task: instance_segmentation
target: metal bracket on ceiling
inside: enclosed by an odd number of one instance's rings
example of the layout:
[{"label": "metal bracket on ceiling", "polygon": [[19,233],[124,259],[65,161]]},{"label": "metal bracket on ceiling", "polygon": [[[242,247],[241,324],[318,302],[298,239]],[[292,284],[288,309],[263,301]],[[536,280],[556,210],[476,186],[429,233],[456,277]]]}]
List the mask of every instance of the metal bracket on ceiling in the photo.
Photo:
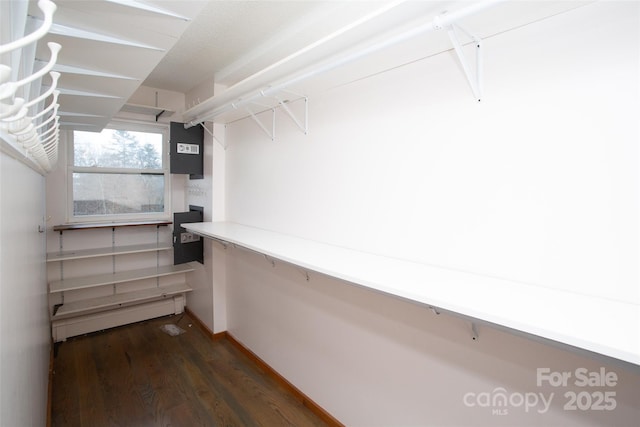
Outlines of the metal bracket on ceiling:
[{"label": "metal bracket on ceiling", "polygon": [[[461,65],[466,77],[475,97],[479,101],[481,101],[482,95],[482,73],[483,69],[482,52],[482,40],[457,24],[453,24],[446,27],[448,35],[452,43]],[[458,37],[456,30],[460,30],[468,37],[473,40],[476,53],[476,61],[475,76],[474,76],[463,51],[463,47]]]}]

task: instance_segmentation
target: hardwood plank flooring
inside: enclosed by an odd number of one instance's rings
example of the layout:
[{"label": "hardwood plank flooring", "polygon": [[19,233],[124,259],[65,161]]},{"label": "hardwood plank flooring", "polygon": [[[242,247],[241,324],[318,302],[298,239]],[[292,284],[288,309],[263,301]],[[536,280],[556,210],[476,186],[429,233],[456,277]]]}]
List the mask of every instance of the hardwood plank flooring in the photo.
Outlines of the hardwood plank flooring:
[{"label": "hardwood plank flooring", "polygon": [[[108,426],[139,427],[172,426],[325,426],[324,422],[226,339],[211,340],[186,313],[182,315],[164,317],[71,339],[56,345],[54,360],[51,425],[56,427],[79,426]],[[174,324],[185,330],[183,334],[171,336],[161,330],[161,325]]]}]

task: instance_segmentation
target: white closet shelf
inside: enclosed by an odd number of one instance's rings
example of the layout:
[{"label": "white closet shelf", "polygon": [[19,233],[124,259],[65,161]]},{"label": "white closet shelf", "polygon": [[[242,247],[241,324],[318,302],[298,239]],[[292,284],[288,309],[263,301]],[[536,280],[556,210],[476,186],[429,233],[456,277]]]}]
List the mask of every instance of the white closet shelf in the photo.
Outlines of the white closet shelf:
[{"label": "white closet shelf", "polygon": [[52,316],[52,320],[58,320],[75,317],[79,315],[87,314],[135,304],[139,304],[144,302],[166,298],[192,291],[191,287],[185,283],[181,283],[168,286],[158,287],[127,292],[66,303],[58,307],[56,313]]},{"label": "white closet shelf", "polygon": [[50,282],[49,286],[51,293],[88,288],[152,278],[178,274],[194,271],[194,268],[187,264],[173,265],[156,267],[112,273],[72,278]]},{"label": "white closet shelf", "polygon": [[151,243],[153,244],[130,245],[126,246],[114,247],[96,248],[81,250],[63,251],[48,253],[47,256],[47,262],[52,262],[79,259],[98,257],[104,256],[129,254],[149,252],[162,251],[172,249],[172,245],[165,243],[159,243],[161,244]]},{"label": "white closet shelf", "polygon": [[387,294],[478,320],[621,360],[640,366],[640,304],[621,301],[452,270],[353,250],[229,222],[183,224],[184,228],[193,233],[243,247],[303,268]]}]

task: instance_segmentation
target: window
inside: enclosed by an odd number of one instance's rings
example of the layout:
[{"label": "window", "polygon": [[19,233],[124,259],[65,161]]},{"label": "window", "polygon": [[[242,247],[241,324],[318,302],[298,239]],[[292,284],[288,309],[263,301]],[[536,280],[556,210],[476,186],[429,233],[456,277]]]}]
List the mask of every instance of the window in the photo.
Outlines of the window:
[{"label": "window", "polygon": [[156,130],[150,131],[119,129],[104,129],[101,133],[80,131],[73,131],[73,137],[70,173],[70,192],[72,200],[70,204],[70,216],[73,221],[124,220],[162,218],[168,217],[169,195],[169,184],[166,152],[165,132]]}]

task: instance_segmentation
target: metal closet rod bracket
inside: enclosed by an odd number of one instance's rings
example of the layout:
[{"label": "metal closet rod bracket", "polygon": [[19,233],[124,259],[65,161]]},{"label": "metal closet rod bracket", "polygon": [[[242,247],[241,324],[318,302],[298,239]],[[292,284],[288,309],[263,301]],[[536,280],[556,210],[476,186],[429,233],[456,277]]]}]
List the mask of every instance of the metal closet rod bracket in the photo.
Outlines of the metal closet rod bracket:
[{"label": "metal closet rod bracket", "polygon": [[471,332],[472,340],[477,341],[479,340],[479,336],[476,324],[473,322],[471,322]]},{"label": "metal closet rod bracket", "polygon": [[[308,97],[304,95],[300,95],[290,91],[282,89],[280,92],[286,92],[292,94],[297,98],[292,101],[287,99],[283,99],[280,95],[269,94],[270,87],[258,92],[257,98],[269,98],[276,101],[277,105],[260,103],[255,100],[255,96],[249,99],[240,99],[230,104],[233,109],[242,109],[246,111],[248,115],[270,139],[275,142],[276,128],[276,109],[281,108],[289,117],[298,128],[301,131],[306,135],[308,134]],[[299,100],[304,99],[304,115],[303,119],[298,119],[288,104]],[[269,109],[272,113],[271,126],[271,130],[269,130],[268,125],[258,118],[258,114],[265,112]],[[265,108],[264,110],[256,112],[249,107],[250,103]],[[189,125],[193,126],[195,122],[190,122]],[[227,147],[220,143],[225,149]]]},{"label": "metal closet rod bracket", "polygon": [[310,280],[310,275],[308,270],[301,268],[297,268],[297,269],[305,278],[308,283]]},{"label": "metal closet rod bracket", "polygon": [[304,99],[304,103],[305,107],[304,112],[304,122],[302,122],[296,118],[294,114],[287,104],[290,101],[286,100],[282,100],[279,96],[274,96],[274,99],[278,101],[279,106],[281,106],[283,110],[291,119],[298,128],[306,135],[308,134],[308,97],[304,96],[296,95],[297,96]]},{"label": "metal closet rod bracket", "polygon": [[276,266],[275,260],[276,259],[272,258],[266,254],[262,254],[265,260],[268,262],[274,267]]},{"label": "metal closet rod bracket", "polygon": [[[227,146],[228,145],[223,144],[213,133],[213,132],[208,129],[204,123],[205,122],[200,122],[199,125],[202,126],[205,131],[210,134],[215,142],[217,142],[226,152]],[[186,126],[185,124],[185,128],[187,128]]]},{"label": "metal closet rod bracket", "polygon": [[[478,341],[479,339],[479,335],[476,323],[474,320],[470,321],[470,329],[471,337],[473,341]],[[437,315],[441,315],[441,310],[437,307],[430,305],[426,307],[433,312],[433,314]]]},{"label": "metal closet rod bracket", "polygon": [[224,250],[228,250],[227,249],[229,245],[229,241],[228,243],[227,241],[215,238],[212,239],[212,240],[218,243],[222,246]]},{"label": "metal closet rod bracket", "polygon": [[[483,40],[456,23],[451,24],[444,27],[439,24],[438,16],[434,21],[434,27],[439,30],[445,28],[452,44],[464,73],[475,98],[480,102],[482,98],[483,86],[482,88],[483,72],[482,41]],[[475,47],[476,65],[474,74],[464,53],[463,46],[458,37],[457,30],[462,32],[473,41]]]},{"label": "metal closet rod bracket", "polygon": [[[267,128],[260,120],[249,106],[245,105],[243,107],[249,114],[252,119],[263,131],[272,141],[275,141],[275,108],[270,106],[266,106],[272,111],[272,129],[270,133]],[[235,109],[239,108],[237,104],[233,103],[232,102],[231,106]],[[255,102],[251,102],[255,104]]]}]

